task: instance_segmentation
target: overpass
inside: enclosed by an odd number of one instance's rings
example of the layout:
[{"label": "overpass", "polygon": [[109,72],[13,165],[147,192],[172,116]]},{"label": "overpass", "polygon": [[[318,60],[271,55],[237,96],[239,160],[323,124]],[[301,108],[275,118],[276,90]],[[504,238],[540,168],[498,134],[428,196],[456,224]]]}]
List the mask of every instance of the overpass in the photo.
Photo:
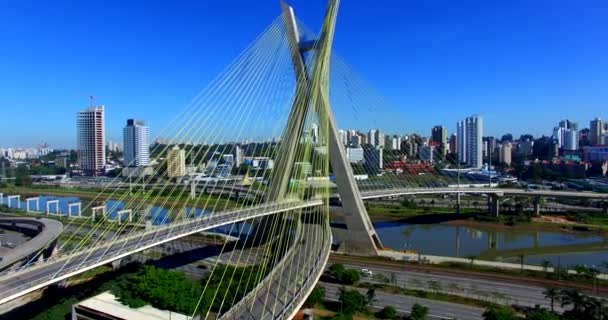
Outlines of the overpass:
[{"label": "overpass", "polygon": [[34,264],[19,270],[6,272],[0,275],[0,305],[26,294],[45,287],[99,266],[104,265],[161,244],[211,229],[260,217],[319,206],[323,204],[321,200],[300,201],[296,200],[286,200],[276,203],[270,203],[237,210],[214,213],[202,217],[179,222],[120,238],[113,242],[100,245],[66,255],[58,255],[47,259],[43,262]]},{"label": "overpass", "polygon": [[0,226],[5,226],[11,228],[24,228],[31,229],[35,234],[31,239],[20,245],[12,249],[4,255],[0,257],[0,271],[18,262],[34,256],[41,250],[46,249],[46,257],[50,256],[55,246],[49,246],[49,243],[54,243],[55,239],[60,235],[63,230],[63,225],[60,221],[52,219],[40,218],[11,217],[9,218],[0,218]]},{"label": "overpass", "polygon": [[533,190],[529,191],[520,189],[504,188],[470,187],[464,187],[426,188],[403,188],[385,189],[366,191],[362,191],[361,195],[363,199],[371,199],[397,196],[423,194],[484,194],[501,196],[505,195],[522,196],[528,196],[574,198],[598,199],[603,200],[608,200],[608,193],[585,192],[569,191],[543,190]]}]

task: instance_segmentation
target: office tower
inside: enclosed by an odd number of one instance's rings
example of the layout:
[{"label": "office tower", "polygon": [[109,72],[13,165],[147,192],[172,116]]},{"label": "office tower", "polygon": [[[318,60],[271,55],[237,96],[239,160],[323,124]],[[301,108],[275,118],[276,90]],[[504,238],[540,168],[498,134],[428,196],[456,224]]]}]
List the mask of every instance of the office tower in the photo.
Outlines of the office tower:
[{"label": "office tower", "polygon": [[177,146],[175,146],[167,153],[167,174],[169,178],[183,177],[186,173],[185,156],[185,151],[181,149]]},{"label": "office tower", "polygon": [[483,125],[482,118],[477,116],[471,116],[473,117],[468,117],[463,121],[457,122],[457,140],[458,158],[459,162],[464,163],[473,168],[481,168],[483,160],[482,157],[482,143]]},{"label": "office tower", "polygon": [[602,137],[604,133],[604,123],[600,118],[596,118],[590,122],[590,130],[589,137],[590,143],[593,147],[593,145],[598,145],[603,144]]},{"label": "office tower", "polygon": [[500,149],[499,157],[499,161],[501,164],[505,164],[508,166],[510,166],[512,162],[512,144],[509,142],[505,142],[507,143],[503,143]]},{"label": "office tower", "polygon": [[147,166],[150,164],[149,153],[150,140],[149,133],[149,129],[142,120],[127,119],[127,125],[123,128],[124,164],[126,166],[130,166],[134,167]]},{"label": "office tower", "polygon": [[105,172],[106,155],[105,144],[105,134],[104,111],[104,106],[95,106],[91,105],[88,109],[83,110],[77,113],[77,141],[78,163],[84,175],[91,176],[102,176]]},{"label": "office tower", "polygon": [[439,126],[439,125],[432,128],[431,139],[435,143],[440,146],[445,146],[447,143],[447,131],[445,127],[443,126]]},{"label": "office tower", "polygon": [[564,149],[566,150],[573,151],[578,150],[578,141],[579,143],[578,136],[578,131],[574,129],[567,129],[565,133],[565,138]]}]

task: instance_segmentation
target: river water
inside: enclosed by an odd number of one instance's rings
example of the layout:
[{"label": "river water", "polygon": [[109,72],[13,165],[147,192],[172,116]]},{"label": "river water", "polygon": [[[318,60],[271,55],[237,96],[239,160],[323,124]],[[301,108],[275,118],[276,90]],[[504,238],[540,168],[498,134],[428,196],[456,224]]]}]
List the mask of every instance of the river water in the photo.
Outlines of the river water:
[{"label": "river water", "polygon": [[399,250],[409,249],[426,254],[466,258],[472,254],[478,259],[520,263],[522,253],[525,264],[535,264],[540,265],[544,259],[551,261],[553,265],[570,266],[580,264],[590,266],[598,266],[604,261],[608,261],[608,239],[597,234],[589,232],[576,232],[536,231],[518,230],[517,226],[507,229],[503,228],[499,229],[448,224],[411,224],[396,222],[380,222],[374,224],[377,232],[384,246]]}]

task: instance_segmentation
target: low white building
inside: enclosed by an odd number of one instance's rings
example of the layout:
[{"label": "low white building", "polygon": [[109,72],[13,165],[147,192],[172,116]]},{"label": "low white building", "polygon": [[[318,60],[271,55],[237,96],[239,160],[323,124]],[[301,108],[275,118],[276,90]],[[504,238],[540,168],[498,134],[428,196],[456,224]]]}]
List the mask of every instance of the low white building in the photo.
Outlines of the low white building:
[{"label": "low white building", "polygon": [[82,301],[72,306],[72,320],[113,320],[118,319],[141,320],[199,320],[198,316],[194,318],[181,314],[169,311],[158,309],[148,305],[138,308],[131,308],[120,303],[113,294],[107,291],[98,295]]}]

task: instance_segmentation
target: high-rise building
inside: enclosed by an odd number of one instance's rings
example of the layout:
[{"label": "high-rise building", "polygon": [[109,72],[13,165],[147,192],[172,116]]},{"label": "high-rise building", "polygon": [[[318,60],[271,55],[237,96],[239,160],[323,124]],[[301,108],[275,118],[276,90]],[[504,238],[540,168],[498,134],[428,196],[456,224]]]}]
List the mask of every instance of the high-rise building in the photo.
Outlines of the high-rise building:
[{"label": "high-rise building", "polygon": [[367,139],[367,144],[374,146],[375,147],[379,147],[377,146],[384,147],[385,145],[385,136],[383,132],[382,134],[382,131],[378,129],[372,129],[368,132]]},{"label": "high-rise building", "polygon": [[77,113],[77,141],[78,163],[84,175],[91,176],[99,176],[105,173],[106,154],[105,145],[105,134],[104,111],[104,106],[92,106]]},{"label": "high-rise building", "polygon": [[383,168],[383,147],[370,147],[364,149],[364,157],[366,166],[366,170],[370,170],[372,172],[376,172]]},{"label": "high-rise building", "polygon": [[186,173],[185,156],[185,151],[181,149],[177,146],[175,146],[167,153],[167,174],[169,178],[183,177]]},{"label": "high-rise building", "polygon": [[123,130],[123,141],[124,151],[123,155],[124,159],[124,165],[134,167],[147,166],[150,164],[149,153],[150,144],[149,129],[143,121],[128,119],[126,125]]},{"label": "high-rise building", "polygon": [[505,164],[508,166],[510,166],[512,162],[512,144],[509,142],[505,142],[507,143],[503,143],[500,149],[499,157],[499,161],[501,164]]},{"label": "high-rise building", "polygon": [[348,144],[348,135],[346,131],[341,129],[339,131],[340,142],[341,142],[343,146],[347,146]]},{"label": "high-rise building", "polygon": [[477,168],[481,168],[483,160],[482,157],[482,145],[483,125],[482,118],[478,116],[471,116],[473,117],[468,117],[463,121],[457,122],[457,139],[458,159],[460,163],[465,163],[470,167]]},{"label": "high-rise building", "polygon": [[578,150],[578,145],[579,141],[578,136],[578,131],[574,129],[567,129],[565,134],[565,138],[564,149],[567,150],[573,151]]},{"label": "high-rise building", "polygon": [[604,123],[600,118],[596,118],[590,122],[590,133],[589,138],[591,146],[592,145],[598,145],[603,144],[602,137],[604,134]]},{"label": "high-rise building", "polygon": [[[578,124],[567,119],[559,122],[559,126],[553,128],[553,137],[561,149],[574,150],[578,149]],[[576,134],[576,138],[573,140],[577,140],[575,144],[576,144],[576,149],[570,149],[574,145],[572,144],[568,147],[566,146],[567,142],[568,136],[573,136],[571,135]]]},{"label": "high-rise building", "polygon": [[312,143],[314,144],[318,144],[319,142],[319,127],[316,123],[312,123],[311,128],[311,133]]},{"label": "high-rise building", "polygon": [[447,143],[447,131],[445,127],[443,126],[438,125],[433,127],[432,130],[431,136],[431,140],[440,146],[445,146]]},{"label": "high-rise building", "polygon": [[457,153],[457,136],[455,133],[451,135],[449,141],[449,152],[452,153]]},{"label": "high-rise building", "polygon": [[235,163],[234,161],[235,167],[239,167],[243,162],[242,155],[242,150],[240,146],[238,145],[236,145],[234,149],[234,157]]},{"label": "high-rise building", "polygon": [[391,146],[393,150],[400,150],[401,142],[401,137],[397,135],[394,135],[391,140],[392,144],[392,146]]}]

